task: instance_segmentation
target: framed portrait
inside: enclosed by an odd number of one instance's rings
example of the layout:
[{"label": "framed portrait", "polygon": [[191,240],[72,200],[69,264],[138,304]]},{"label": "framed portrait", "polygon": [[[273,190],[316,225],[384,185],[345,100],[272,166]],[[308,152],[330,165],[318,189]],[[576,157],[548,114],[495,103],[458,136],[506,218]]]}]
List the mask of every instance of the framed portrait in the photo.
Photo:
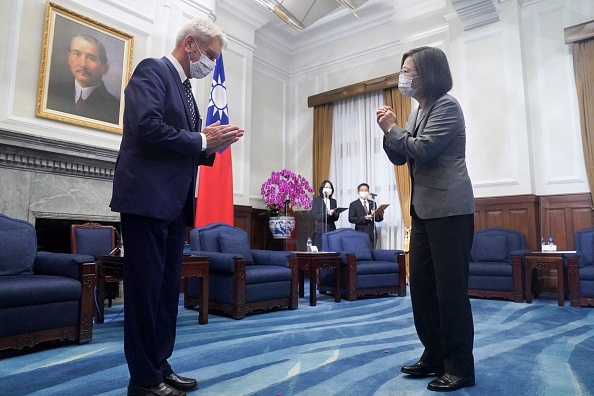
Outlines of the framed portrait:
[{"label": "framed portrait", "polygon": [[124,89],[131,75],[132,70],[133,36],[48,1],[46,8],[36,112],[37,116],[116,133],[122,133],[123,127]]}]

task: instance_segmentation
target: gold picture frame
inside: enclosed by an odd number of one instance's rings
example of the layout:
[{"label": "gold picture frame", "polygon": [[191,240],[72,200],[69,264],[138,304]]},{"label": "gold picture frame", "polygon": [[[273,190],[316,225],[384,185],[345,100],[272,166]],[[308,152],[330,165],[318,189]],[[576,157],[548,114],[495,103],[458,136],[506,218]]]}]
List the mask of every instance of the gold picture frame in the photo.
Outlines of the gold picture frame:
[{"label": "gold picture frame", "polygon": [[46,8],[39,81],[36,116],[121,134],[123,129],[124,89],[131,75],[134,40],[133,36],[65,8],[49,1]]}]

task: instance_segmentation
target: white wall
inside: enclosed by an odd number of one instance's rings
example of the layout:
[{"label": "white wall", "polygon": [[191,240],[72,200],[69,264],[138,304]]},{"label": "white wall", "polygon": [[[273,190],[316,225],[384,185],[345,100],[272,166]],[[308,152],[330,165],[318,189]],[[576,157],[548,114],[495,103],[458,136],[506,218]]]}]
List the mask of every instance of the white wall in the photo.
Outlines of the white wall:
[{"label": "white wall", "polygon": [[[503,0],[498,4],[501,21],[466,31],[462,30],[457,15],[446,1],[403,2],[371,1],[359,13],[368,24],[344,30],[338,22],[326,27],[329,31],[322,35],[313,29],[286,53],[291,65],[287,98],[289,106],[282,115],[286,119],[284,135],[289,142],[283,164],[311,178],[312,167],[307,158],[310,154],[313,110],[307,107],[307,96],[397,72],[402,55],[408,49],[423,45],[438,46],[448,55],[454,78],[453,94],[461,103],[465,112],[468,138],[467,159],[476,197],[501,196],[523,194],[551,195],[589,192],[583,160],[570,47],[564,44],[564,28],[594,19],[594,2],[590,0]],[[259,40],[255,55],[256,62],[268,55],[265,46],[284,52],[271,36]],[[269,102],[258,104],[267,107],[278,100],[277,95],[269,95]],[[260,128],[271,128],[266,122]]]},{"label": "white wall", "polygon": [[[411,48],[423,45],[439,46],[448,55],[454,78],[453,93],[461,103],[466,115],[468,138],[468,164],[477,197],[529,194],[541,195],[588,192],[582,153],[570,47],[563,42],[563,28],[594,19],[594,2],[590,0],[498,0],[500,21],[467,31],[462,30],[457,16],[448,0],[370,0],[357,12],[362,21],[357,21],[346,11],[311,26],[305,32],[308,37],[279,31],[280,20],[249,0],[56,0],[57,4],[135,36],[133,66],[147,56],[158,57],[171,52],[179,26],[194,16],[211,17],[229,36],[229,48],[224,54],[231,122],[243,126],[247,132],[245,138],[233,147],[235,204],[263,207],[259,188],[270,173],[286,167],[311,179],[312,171],[311,157],[313,109],[307,107],[307,96],[397,72],[402,54]],[[45,0],[0,0],[3,11],[0,16],[0,128],[30,134],[118,150],[121,135],[35,117],[45,6]],[[201,111],[206,109],[210,85],[208,77],[194,85]]]}]

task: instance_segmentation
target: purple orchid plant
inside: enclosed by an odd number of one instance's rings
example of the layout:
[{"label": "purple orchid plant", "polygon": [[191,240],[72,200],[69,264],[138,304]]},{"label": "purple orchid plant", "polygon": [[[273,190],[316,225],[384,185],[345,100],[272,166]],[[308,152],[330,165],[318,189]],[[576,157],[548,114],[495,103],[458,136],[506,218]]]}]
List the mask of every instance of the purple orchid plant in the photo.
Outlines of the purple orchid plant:
[{"label": "purple orchid plant", "polygon": [[312,205],[312,200],[311,196],[314,192],[305,178],[286,169],[279,172],[272,172],[270,178],[263,183],[261,189],[261,194],[265,201],[270,216],[284,216],[291,215],[294,207],[299,207],[305,210],[311,209]]}]

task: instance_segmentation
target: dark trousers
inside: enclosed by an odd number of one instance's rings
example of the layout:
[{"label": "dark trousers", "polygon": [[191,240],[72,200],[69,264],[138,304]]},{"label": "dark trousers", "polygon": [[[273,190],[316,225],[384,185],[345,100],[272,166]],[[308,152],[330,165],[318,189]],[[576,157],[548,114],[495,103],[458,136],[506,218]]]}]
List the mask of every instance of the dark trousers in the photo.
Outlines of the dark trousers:
[{"label": "dark trousers", "polygon": [[415,326],[419,337],[425,348],[420,360],[431,365],[443,365],[446,373],[462,377],[474,377],[473,341],[474,331],[472,314],[468,291],[469,262],[474,232],[474,218],[473,214],[422,220],[412,210],[413,214],[410,244],[410,287]]},{"label": "dark trousers", "polygon": [[130,374],[130,385],[143,386],[153,386],[162,382],[164,376],[171,374],[172,370],[167,360],[171,356],[175,341],[180,285],[181,265],[185,232],[185,223],[182,215],[172,222],[153,218],[121,213],[124,250],[124,350]]},{"label": "dark trousers", "polygon": [[355,226],[355,230],[360,231],[365,233],[369,236],[372,247],[375,248],[374,241],[375,222],[368,222],[368,223],[364,225],[360,224],[356,224]]}]

